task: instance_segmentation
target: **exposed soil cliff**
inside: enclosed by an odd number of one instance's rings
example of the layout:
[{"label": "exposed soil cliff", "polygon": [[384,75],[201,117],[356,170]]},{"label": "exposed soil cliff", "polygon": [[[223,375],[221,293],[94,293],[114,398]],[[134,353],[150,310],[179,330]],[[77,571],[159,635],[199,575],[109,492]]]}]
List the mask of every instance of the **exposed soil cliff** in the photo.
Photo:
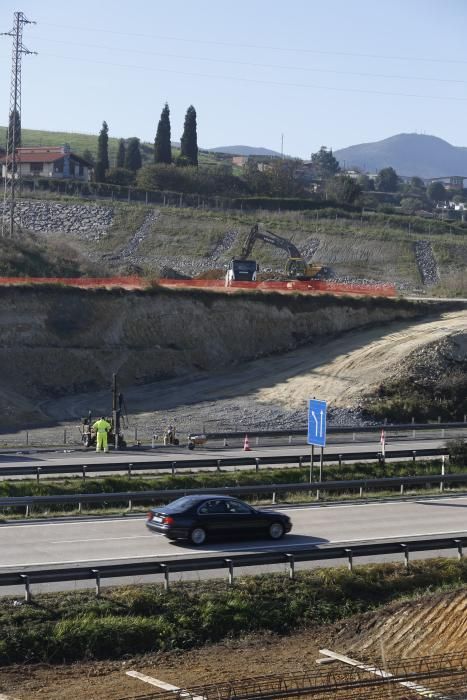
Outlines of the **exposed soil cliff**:
[{"label": "exposed soil cliff", "polygon": [[306,343],[317,343],[321,338],[371,324],[413,318],[426,312],[427,303],[416,304],[403,300],[342,298],[329,296],[298,296],[274,294],[240,294],[230,295],[208,292],[185,292],[156,289],[148,292],[88,291],[70,288],[53,288],[10,287],[0,289],[0,391],[2,396],[0,416],[3,425],[40,421],[42,416],[35,406],[45,399],[108,387],[111,374],[117,371],[122,385],[138,384],[208,370],[218,369],[269,354],[286,352]]}]

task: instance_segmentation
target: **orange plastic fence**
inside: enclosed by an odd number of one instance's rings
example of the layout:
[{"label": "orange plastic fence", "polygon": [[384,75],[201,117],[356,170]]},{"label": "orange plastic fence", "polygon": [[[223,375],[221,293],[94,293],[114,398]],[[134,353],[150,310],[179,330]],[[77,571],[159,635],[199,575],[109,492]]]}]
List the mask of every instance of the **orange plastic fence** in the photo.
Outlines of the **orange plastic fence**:
[{"label": "orange plastic fence", "polygon": [[307,293],[320,292],[336,294],[350,294],[374,296],[394,297],[397,293],[394,285],[384,284],[351,284],[328,282],[320,280],[298,281],[233,282],[227,289],[223,280],[207,280],[197,279],[191,280],[159,279],[151,281],[135,276],[119,276],[106,278],[63,278],[55,277],[45,278],[23,277],[0,277],[0,286],[17,285],[25,285],[58,284],[71,287],[90,288],[109,288],[116,287],[128,289],[143,289],[149,287],[152,283],[167,287],[224,289],[229,292],[238,289],[252,289],[288,292],[289,291],[298,291]]}]

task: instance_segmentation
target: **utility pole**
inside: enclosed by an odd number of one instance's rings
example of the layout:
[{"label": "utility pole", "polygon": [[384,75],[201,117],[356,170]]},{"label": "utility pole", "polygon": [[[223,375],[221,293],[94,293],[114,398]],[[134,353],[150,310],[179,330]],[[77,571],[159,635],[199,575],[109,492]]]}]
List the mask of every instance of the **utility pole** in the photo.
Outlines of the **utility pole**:
[{"label": "utility pole", "polygon": [[[21,60],[23,54],[36,54],[37,52],[29,51],[22,43],[23,28],[25,24],[36,24],[34,22],[27,20],[23,12],[14,12],[14,27],[8,32],[1,33],[3,36],[12,36],[12,67],[11,74],[7,140],[6,149],[2,227],[2,236],[6,235],[7,228],[9,231],[9,236],[13,238],[14,228],[14,215],[16,200],[16,189],[21,187],[21,163],[16,151],[20,144],[21,114]],[[7,176],[10,170],[10,177]]]},{"label": "utility pole", "polygon": [[284,135],[282,132],[281,137],[281,159],[283,159],[284,155],[283,147],[284,141]]}]

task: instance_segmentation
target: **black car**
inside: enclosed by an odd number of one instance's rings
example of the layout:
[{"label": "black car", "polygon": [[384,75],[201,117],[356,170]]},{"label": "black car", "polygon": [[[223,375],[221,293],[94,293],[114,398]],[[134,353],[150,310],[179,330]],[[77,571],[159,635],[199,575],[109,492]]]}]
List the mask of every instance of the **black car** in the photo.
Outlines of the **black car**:
[{"label": "black car", "polygon": [[291,530],[292,524],[290,518],[282,513],[266,510],[259,510],[233,497],[218,495],[190,495],[178,499],[165,506],[154,508],[149,511],[146,524],[148,528],[166,536],[170,539],[187,539],[194,545],[202,545],[208,536],[228,537],[234,534],[240,536],[255,536],[266,535],[274,540],[278,540]]}]

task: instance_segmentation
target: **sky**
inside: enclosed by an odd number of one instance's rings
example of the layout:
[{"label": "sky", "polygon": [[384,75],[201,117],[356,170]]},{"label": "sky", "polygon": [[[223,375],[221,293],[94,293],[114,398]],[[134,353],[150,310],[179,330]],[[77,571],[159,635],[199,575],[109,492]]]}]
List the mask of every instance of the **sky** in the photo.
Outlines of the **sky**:
[{"label": "sky", "polygon": [[[22,125],[26,128],[97,134],[104,119],[112,136],[153,141],[163,105],[169,103],[173,142],[180,140],[187,107],[193,105],[197,111],[198,145],[202,148],[240,144],[267,148],[305,159],[324,145],[335,150],[355,144],[381,140],[398,133],[423,133],[435,135],[457,146],[466,146],[467,77],[466,0],[232,0],[81,0],[77,2],[24,0],[20,3],[3,0],[0,5],[0,33],[13,29],[13,12],[22,11],[28,19],[38,23],[24,26],[23,41],[26,48],[39,54],[22,56]],[[0,125],[8,122],[12,39],[0,35]]]}]

